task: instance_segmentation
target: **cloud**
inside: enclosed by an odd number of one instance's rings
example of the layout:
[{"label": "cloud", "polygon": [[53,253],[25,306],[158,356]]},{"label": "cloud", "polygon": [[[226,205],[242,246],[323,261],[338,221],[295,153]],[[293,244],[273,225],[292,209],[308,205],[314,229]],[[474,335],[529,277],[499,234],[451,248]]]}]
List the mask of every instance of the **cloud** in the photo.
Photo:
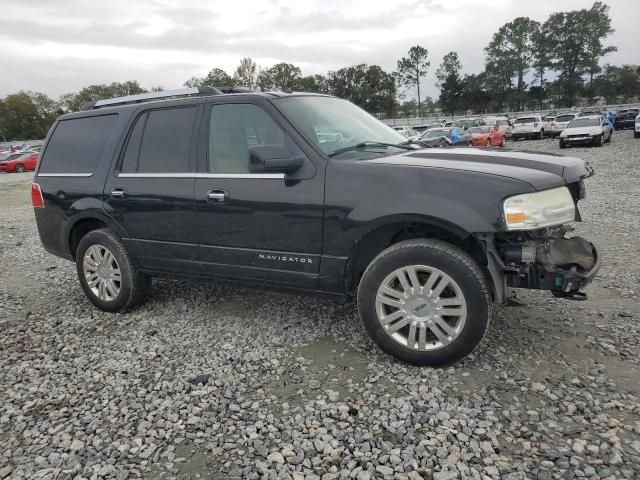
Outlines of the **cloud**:
[{"label": "cloud", "polygon": [[[398,59],[413,45],[419,44],[429,48],[431,66],[423,87],[427,95],[437,96],[434,74],[444,54],[452,50],[459,52],[465,72],[476,73],[482,69],[484,62],[483,48],[500,25],[518,16],[528,16],[541,21],[554,10],[590,7],[592,0],[565,0],[562,5],[551,2],[523,2],[515,0],[393,0],[244,0],[238,9],[228,1],[215,0],[193,6],[177,0],[112,0],[108,2],[30,0],[26,2],[11,2],[3,7],[4,22],[0,32],[0,51],[3,64],[0,80],[0,97],[20,89],[40,91],[56,96],[89,84],[136,79],[146,86],[162,85],[168,88],[178,87],[191,75],[202,75],[215,66],[231,73],[241,57],[249,56],[265,67],[280,60],[300,65],[305,74],[322,73],[355,63],[377,64],[389,71],[394,70]],[[613,23],[616,31],[610,42],[620,49],[607,60],[615,63],[634,62],[635,16],[636,0],[618,0],[611,3]]]}]

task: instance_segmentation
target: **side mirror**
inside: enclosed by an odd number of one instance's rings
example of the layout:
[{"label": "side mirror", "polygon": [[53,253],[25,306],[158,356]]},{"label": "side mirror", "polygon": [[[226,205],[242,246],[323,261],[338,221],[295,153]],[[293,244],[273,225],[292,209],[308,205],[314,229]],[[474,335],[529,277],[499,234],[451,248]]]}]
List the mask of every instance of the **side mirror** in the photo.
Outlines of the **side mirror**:
[{"label": "side mirror", "polygon": [[295,171],[301,167],[303,163],[303,158],[299,157],[293,157],[287,149],[278,145],[260,145],[249,148],[249,171],[252,173],[289,173]]}]

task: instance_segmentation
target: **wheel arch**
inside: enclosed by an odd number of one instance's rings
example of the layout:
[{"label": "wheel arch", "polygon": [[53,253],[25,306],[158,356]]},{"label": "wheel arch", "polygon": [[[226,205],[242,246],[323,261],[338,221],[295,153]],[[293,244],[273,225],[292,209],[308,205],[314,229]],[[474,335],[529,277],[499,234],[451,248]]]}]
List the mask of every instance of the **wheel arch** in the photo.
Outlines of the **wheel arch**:
[{"label": "wheel arch", "polygon": [[377,222],[368,229],[352,246],[346,266],[345,279],[345,289],[348,294],[354,293],[365,269],[374,258],[382,251],[390,246],[403,240],[414,238],[428,238],[439,239],[456,246],[469,253],[478,263],[482,269],[486,270],[486,255],[482,243],[472,234],[459,226],[441,218],[417,215],[402,215],[387,217]]},{"label": "wheel arch", "polygon": [[122,228],[101,210],[84,211],[74,216],[72,221],[66,222],[65,229],[62,237],[65,242],[65,247],[67,248],[71,258],[75,260],[75,254],[78,245],[83,236],[92,231],[102,228],[109,228],[122,237]]}]

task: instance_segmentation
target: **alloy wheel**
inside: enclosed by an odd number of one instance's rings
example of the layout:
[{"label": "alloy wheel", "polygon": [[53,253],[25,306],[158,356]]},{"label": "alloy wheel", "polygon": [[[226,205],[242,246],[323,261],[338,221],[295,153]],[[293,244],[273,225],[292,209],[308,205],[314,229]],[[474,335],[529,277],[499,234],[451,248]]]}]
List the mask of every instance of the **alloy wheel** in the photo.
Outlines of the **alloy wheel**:
[{"label": "alloy wheel", "polygon": [[384,330],[393,340],[410,349],[421,351],[431,351],[440,349],[452,343],[462,333],[467,317],[467,304],[460,286],[448,275],[433,267],[422,265],[411,265],[394,270],[383,280],[376,294],[376,311],[378,319]]},{"label": "alloy wheel", "polygon": [[94,244],[87,249],[83,258],[83,271],[87,284],[94,295],[101,300],[106,301],[112,301],[117,298],[120,292],[122,284],[122,278],[120,268],[116,259],[112,252],[104,246],[99,244]]}]

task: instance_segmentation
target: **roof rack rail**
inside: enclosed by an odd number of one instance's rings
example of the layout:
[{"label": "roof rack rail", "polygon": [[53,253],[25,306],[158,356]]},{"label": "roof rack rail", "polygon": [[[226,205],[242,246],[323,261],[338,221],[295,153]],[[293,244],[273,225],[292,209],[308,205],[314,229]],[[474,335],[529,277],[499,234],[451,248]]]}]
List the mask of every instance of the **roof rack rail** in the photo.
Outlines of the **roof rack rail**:
[{"label": "roof rack rail", "polygon": [[252,93],[254,92],[251,88],[243,86],[217,86],[213,88],[215,88],[221,92],[225,94],[236,93]]},{"label": "roof rack rail", "polygon": [[88,110],[102,107],[111,106],[131,104],[160,99],[179,96],[199,95],[203,96],[224,94],[224,92],[218,88],[206,86],[199,86],[190,88],[152,92],[134,95],[99,100],[91,102],[85,105],[83,110]]}]

